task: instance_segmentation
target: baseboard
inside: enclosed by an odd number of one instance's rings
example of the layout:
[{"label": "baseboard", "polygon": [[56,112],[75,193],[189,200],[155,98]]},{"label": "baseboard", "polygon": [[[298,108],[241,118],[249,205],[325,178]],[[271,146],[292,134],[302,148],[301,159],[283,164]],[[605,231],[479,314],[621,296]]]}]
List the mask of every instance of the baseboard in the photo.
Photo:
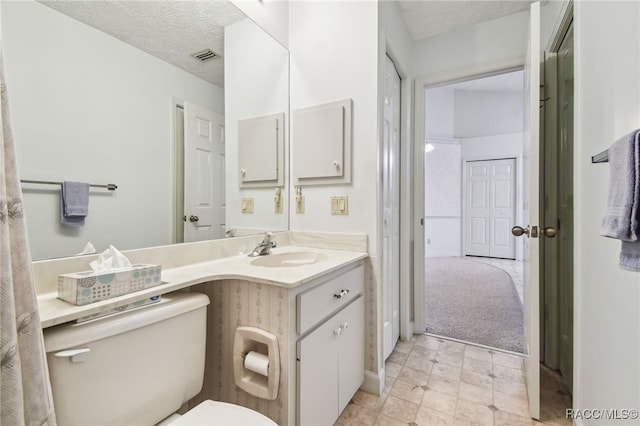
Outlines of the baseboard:
[{"label": "baseboard", "polygon": [[385,372],[384,368],[377,373],[370,371],[365,371],[364,381],[360,389],[367,392],[371,393],[375,395],[381,395],[384,387]]}]

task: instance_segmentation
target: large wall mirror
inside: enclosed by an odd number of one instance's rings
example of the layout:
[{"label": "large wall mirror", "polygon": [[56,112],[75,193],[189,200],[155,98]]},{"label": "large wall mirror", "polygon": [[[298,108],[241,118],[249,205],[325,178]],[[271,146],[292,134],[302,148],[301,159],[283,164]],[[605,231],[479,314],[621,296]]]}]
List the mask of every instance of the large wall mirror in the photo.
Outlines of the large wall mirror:
[{"label": "large wall mirror", "polygon": [[[74,228],[60,224],[60,185],[22,183],[30,245],[33,260],[76,255],[90,242],[99,253],[110,245],[122,250],[288,229],[288,185],[289,51],[226,0],[203,1],[2,1],[2,32],[10,105],[21,179],[49,182],[76,181],[99,185],[117,184],[115,191],[93,186],[90,190],[88,213],[83,227]],[[279,137],[284,140],[276,154],[284,159],[279,165],[280,180],[245,189],[239,184],[238,127],[240,121],[274,115],[280,118]],[[203,148],[197,138],[212,140],[212,147]],[[194,57],[203,52],[204,59]]]}]

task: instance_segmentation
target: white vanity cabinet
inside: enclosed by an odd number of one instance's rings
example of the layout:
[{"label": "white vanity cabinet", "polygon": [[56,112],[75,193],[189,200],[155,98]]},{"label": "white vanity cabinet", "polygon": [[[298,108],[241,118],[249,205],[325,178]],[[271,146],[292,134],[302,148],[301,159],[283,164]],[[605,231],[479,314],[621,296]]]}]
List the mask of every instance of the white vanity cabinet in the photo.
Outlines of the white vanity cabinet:
[{"label": "white vanity cabinet", "polygon": [[354,268],[297,296],[298,330],[300,337],[297,342],[298,398],[298,425],[327,425],[333,424],[363,382],[364,376],[364,301],[363,292],[364,280],[363,265]]}]

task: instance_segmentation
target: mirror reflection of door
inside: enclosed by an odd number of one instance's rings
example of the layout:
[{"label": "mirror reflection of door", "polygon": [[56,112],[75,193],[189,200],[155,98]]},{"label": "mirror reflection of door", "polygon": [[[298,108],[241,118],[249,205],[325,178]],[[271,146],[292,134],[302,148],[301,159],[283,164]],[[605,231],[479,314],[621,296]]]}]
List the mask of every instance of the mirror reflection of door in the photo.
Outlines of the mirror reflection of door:
[{"label": "mirror reflection of door", "polygon": [[182,182],[176,182],[177,191],[176,202],[179,210],[182,205],[182,214],[178,213],[176,217],[178,223],[176,234],[183,237],[183,242],[191,242],[223,238],[225,233],[225,156],[224,133],[224,116],[186,102],[181,114],[178,108],[176,112],[176,126],[177,136],[176,163],[177,169],[183,164],[183,170],[177,175],[183,177]]}]

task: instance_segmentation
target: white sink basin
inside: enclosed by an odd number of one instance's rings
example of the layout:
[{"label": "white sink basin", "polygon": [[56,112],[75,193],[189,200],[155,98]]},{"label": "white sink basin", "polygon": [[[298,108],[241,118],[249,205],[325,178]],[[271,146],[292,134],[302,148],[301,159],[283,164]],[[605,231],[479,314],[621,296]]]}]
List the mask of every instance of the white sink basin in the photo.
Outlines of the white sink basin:
[{"label": "white sink basin", "polygon": [[255,266],[272,267],[293,267],[314,264],[326,260],[327,256],[321,253],[307,252],[291,252],[289,253],[279,253],[261,256],[251,261],[251,264]]}]

